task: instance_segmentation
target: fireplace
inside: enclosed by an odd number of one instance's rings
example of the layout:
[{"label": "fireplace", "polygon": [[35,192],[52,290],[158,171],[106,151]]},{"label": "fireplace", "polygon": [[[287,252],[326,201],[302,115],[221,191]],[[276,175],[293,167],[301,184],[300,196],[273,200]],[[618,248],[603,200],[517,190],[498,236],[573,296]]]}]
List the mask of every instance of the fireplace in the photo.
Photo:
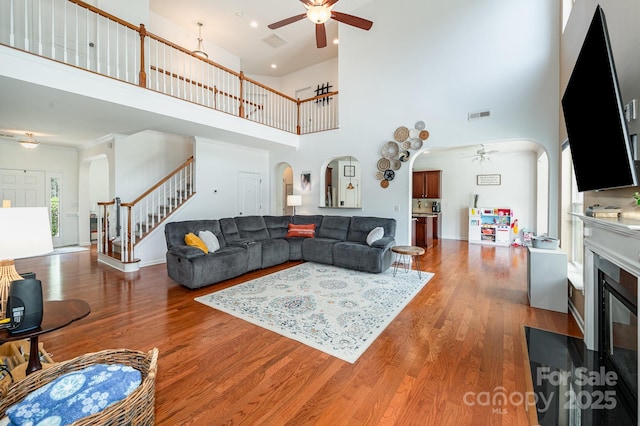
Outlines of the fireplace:
[{"label": "fireplace", "polygon": [[597,364],[615,376],[613,391],[620,402],[630,406],[633,412],[638,413],[638,381],[637,368],[638,362],[637,291],[640,274],[640,222],[627,219],[604,219],[580,216],[584,224],[584,298],[585,302],[584,317],[584,341],[586,348],[599,354]]},{"label": "fireplace", "polygon": [[612,382],[614,382],[613,391],[620,402],[632,408],[636,406],[638,387],[638,377],[637,373],[638,357],[637,298],[637,278],[605,259],[599,259],[598,265],[598,286],[599,326],[597,335],[599,363],[614,375]]}]

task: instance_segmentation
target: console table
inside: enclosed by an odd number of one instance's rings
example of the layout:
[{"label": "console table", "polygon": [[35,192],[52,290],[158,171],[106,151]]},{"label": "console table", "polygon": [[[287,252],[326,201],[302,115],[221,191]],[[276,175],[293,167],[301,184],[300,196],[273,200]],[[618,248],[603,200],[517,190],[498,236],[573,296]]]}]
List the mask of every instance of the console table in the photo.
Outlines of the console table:
[{"label": "console table", "polygon": [[83,318],[89,314],[91,310],[89,304],[83,300],[73,299],[69,300],[47,301],[43,302],[43,319],[40,327],[22,332],[11,334],[5,329],[0,331],[0,344],[6,342],[19,340],[28,338],[30,342],[29,358],[25,373],[27,375],[43,368],[40,360],[38,339],[40,335],[54,331],[64,327],[79,319]]}]

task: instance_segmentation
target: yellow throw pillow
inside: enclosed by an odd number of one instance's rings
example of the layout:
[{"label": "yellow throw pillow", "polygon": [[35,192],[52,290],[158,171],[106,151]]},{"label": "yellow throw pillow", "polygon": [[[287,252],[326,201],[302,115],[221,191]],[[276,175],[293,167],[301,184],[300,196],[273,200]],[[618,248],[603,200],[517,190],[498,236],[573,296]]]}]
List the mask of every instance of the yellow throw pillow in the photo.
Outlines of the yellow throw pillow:
[{"label": "yellow throw pillow", "polygon": [[197,236],[193,233],[188,233],[187,235],[186,233],[184,240],[187,245],[196,247],[202,250],[205,254],[208,253],[208,248],[204,242]]}]

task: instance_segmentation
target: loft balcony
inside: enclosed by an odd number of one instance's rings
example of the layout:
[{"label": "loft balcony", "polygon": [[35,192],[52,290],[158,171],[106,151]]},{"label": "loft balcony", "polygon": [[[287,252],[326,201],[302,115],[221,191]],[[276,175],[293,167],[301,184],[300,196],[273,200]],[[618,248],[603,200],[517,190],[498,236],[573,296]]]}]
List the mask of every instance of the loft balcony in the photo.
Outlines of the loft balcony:
[{"label": "loft balcony", "polygon": [[[247,128],[250,135],[278,130],[294,135],[301,135],[338,128],[338,92],[331,92],[307,99],[295,99],[246,76],[240,71],[231,70],[160,37],[147,30],[144,25],[134,25],[79,0],[52,0],[33,2],[21,0],[9,0],[0,4],[0,45],[56,62],[51,67],[68,66],[119,81],[142,89],[188,102],[184,109],[191,109],[194,105],[251,122]],[[17,61],[13,71],[4,69],[5,76],[22,72],[23,62]],[[199,122],[215,127],[215,121],[201,118]],[[8,69],[12,64],[5,60]]]}]

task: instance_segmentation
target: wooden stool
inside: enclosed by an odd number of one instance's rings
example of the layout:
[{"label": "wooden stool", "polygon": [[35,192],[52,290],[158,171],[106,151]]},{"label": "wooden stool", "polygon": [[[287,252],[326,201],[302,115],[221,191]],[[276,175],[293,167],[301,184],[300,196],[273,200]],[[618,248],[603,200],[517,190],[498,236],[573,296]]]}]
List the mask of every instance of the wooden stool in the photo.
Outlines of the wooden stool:
[{"label": "wooden stool", "polygon": [[[404,257],[409,255],[409,262],[411,257],[413,257],[413,259],[416,264],[416,269],[417,269],[419,278],[421,278],[421,272],[419,260],[419,257],[425,253],[425,249],[421,247],[415,246],[395,246],[391,248],[392,252],[396,253],[396,258],[393,275],[395,278],[397,271],[399,262],[403,261],[402,262],[404,266]],[[409,272],[409,263],[407,263],[405,267],[405,272]]]}]

